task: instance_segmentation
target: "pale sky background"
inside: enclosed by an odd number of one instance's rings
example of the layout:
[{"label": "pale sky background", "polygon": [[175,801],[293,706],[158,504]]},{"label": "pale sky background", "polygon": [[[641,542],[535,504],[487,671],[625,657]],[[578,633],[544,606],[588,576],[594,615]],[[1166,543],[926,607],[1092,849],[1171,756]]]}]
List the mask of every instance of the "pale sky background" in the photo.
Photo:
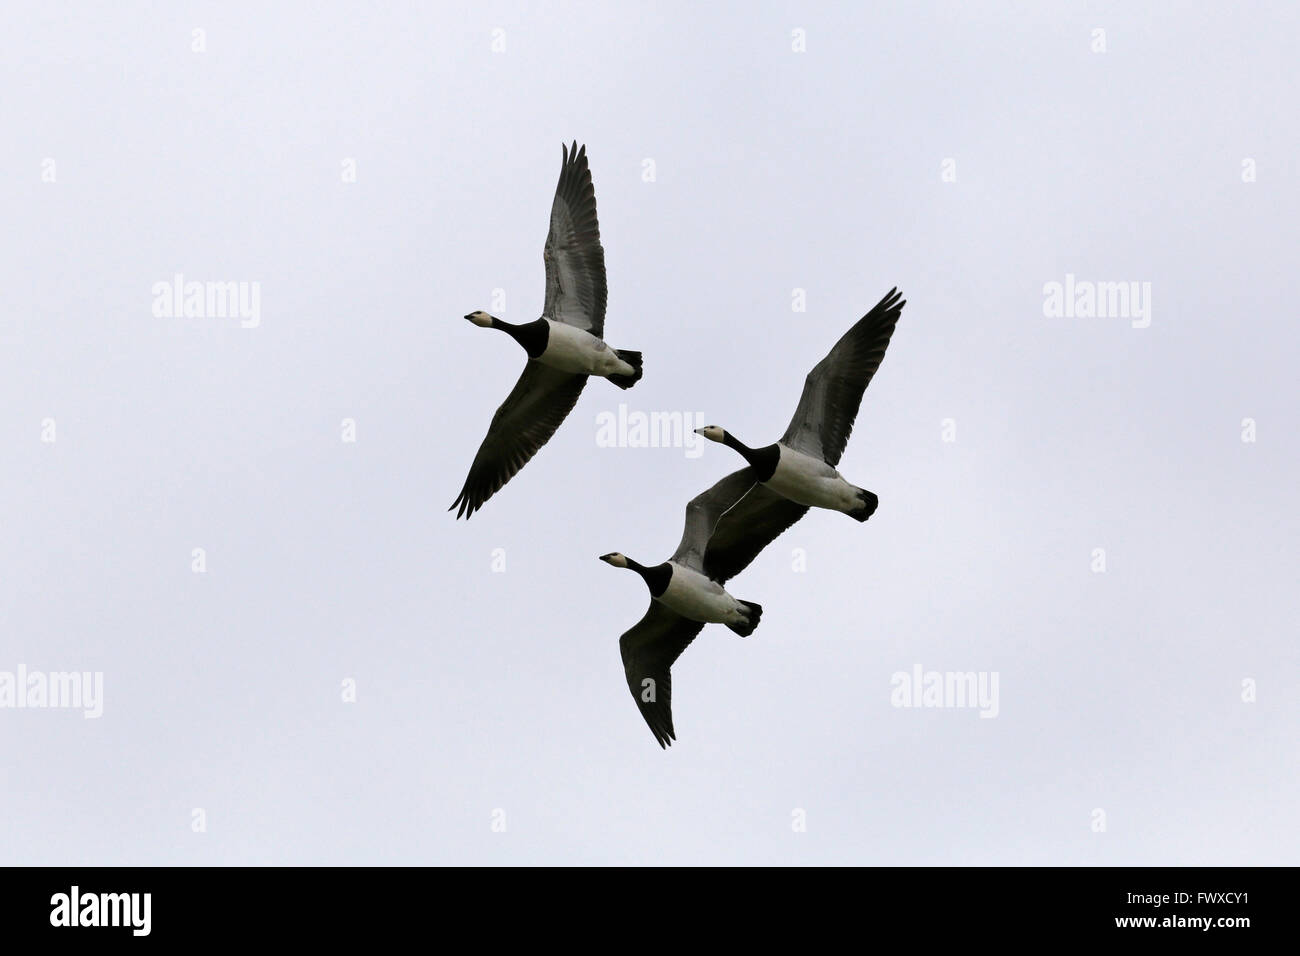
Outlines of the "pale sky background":
[{"label": "pale sky background", "polygon": [[[11,864],[826,864],[1298,864],[1300,700],[1295,301],[1300,14],[1294,4],[809,4],[475,5],[470,12],[427,4],[49,4],[0,14],[0,253],[0,669],[103,671],[105,713],[0,709],[0,863]],[[685,501],[740,464],[730,451],[597,447],[596,416],[614,409],[697,412],[757,445],[782,434],[808,369],[894,284],[909,301],[840,468],[882,500],[869,523],[813,512],[729,586],[766,610],[750,639],[710,625],[674,668],[675,747],[659,750],[625,688],[616,641],[647,605],[642,582],[595,560],[613,549],[656,563],[676,548]],[[629,393],[595,380],[550,445],[468,524],[447,514],[492,415],[524,364],[519,348],[460,319],[505,289],[504,319],[535,319],[543,301],[542,248],[564,140],[588,144],[609,271],[608,341],[645,352],[645,380]],[[261,283],[261,324],[153,317],[151,286],[175,275]],[[891,707],[890,675],[914,667],[1000,674],[1000,714]],[[1042,286],[1065,278],[1152,283],[1152,320],[1045,318]],[[207,549],[207,574],[190,571],[195,547]],[[342,419],[357,420],[356,444],[340,441]]]}]

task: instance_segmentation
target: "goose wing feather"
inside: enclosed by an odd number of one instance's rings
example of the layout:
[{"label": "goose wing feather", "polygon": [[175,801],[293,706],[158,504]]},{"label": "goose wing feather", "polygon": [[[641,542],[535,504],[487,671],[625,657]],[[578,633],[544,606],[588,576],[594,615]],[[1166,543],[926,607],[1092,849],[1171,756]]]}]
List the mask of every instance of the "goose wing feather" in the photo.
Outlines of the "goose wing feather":
[{"label": "goose wing feather", "polygon": [[628,687],[644,719],[661,747],[666,749],[675,738],[671,708],[671,666],[702,629],[703,623],[688,620],[652,598],[649,608],[639,622],[621,636],[619,644]]},{"label": "goose wing feather", "polygon": [[724,583],[748,566],[765,547],[802,517],[808,509],[770,490],[757,482],[752,468],[746,467],[728,475],[687,504],[684,536],[671,560],[706,574],[719,583]]},{"label": "goose wing feather", "polygon": [[544,248],[546,280],[544,315],[554,320],[585,330],[598,337],[602,337],[607,299],[607,289],[604,253],[601,243],[593,185],[584,146],[580,150],[575,141],[572,147],[564,149],[564,158],[551,213],[549,231]]},{"label": "goose wing feather", "polygon": [[680,544],[670,560],[703,573],[705,562],[705,554],[715,527],[722,515],[740,501],[756,482],[752,468],[746,467],[724,477],[708,489],[689,501],[686,507],[684,529]]},{"label": "goose wing feather", "polygon": [[863,394],[882,361],[905,302],[895,288],[848,331],[808,375],[798,406],[781,442],[791,448],[818,457],[833,466],[838,464],[850,436]]},{"label": "goose wing feather", "polygon": [[513,389],[494,415],[487,434],[478,450],[461,492],[449,510],[459,508],[456,518],[471,516],[524,466],[553,435],[575,404],[589,377],[563,372],[530,359]]},{"label": "goose wing feather", "polygon": [[704,562],[704,573],[722,585],[746,568],[769,544],[803,517],[809,507],[794,502],[759,484],[754,484],[742,498],[719,518],[709,539]]}]

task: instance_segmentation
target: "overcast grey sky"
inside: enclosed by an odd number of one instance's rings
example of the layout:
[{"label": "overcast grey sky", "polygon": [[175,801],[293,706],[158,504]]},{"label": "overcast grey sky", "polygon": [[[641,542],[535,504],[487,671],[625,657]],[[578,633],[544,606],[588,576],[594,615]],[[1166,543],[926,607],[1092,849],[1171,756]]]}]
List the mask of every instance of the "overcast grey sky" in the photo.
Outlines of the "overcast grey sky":
[{"label": "overcast grey sky", "polygon": [[[524,5],[122,4],[47,4],[0,14],[0,187],[6,227],[0,240],[0,672],[103,672],[102,717],[65,709],[0,708],[0,862],[29,864],[488,863],[1274,864],[1300,862],[1296,403],[1297,9],[1293,4],[938,4]],[[627,694],[616,642],[647,604],[642,583],[595,560],[612,549],[655,563],[676,548],[685,501],[739,464],[728,449],[600,447],[600,413],[680,411],[764,444],[784,431],[806,373],[845,329],[896,284],[909,301],[840,468],[882,502],[865,526],[828,511],[808,515],[729,586],[766,610],[752,638],[709,625],[673,670],[677,745],[661,752]],[[460,319],[478,307],[523,322],[542,308],[542,248],[564,140],[588,144],[609,273],[608,341],[645,353],[645,379],[628,393],[595,380],[552,442],[468,524],[447,514],[491,417],[523,367],[517,346]],[[998,675],[998,710],[894,707],[891,676],[915,669]],[[153,286],[185,280],[259,283],[259,321],[156,316]],[[1149,282],[1148,317],[1047,315],[1045,286],[1069,282]]]}]

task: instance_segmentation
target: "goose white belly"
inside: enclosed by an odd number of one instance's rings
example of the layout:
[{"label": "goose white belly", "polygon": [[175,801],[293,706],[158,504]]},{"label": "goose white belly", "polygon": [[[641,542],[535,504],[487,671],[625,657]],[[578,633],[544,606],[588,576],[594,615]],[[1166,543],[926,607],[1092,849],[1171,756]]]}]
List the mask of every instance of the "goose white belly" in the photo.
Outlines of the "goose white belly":
[{"label": "goose white belly", "polygon": [[616,353],[601,339],[584,330],[562,323],[547,319],[549,330],[546,348],[538,360],[544,364],[571,373],[603,376],[611,374],[633,374],[635,370],[628,364],[619,359]]},{"label": "goose white belly", "polygon": [[699,572],[670,561],[672,573],[667,589],[656,599],[671,609],[691,620],[709,623],[743,623],[748,619],[741,609],[740,602],[729,594],[721,585]]},{"label": "goose white belly", "polygon": [[846,481],[837,470],[822,460],[778,443],[779,457],[774,474],[764,484],[777,493],[800,504],[846,512],[859,508],[862,504],[857,488]]}]

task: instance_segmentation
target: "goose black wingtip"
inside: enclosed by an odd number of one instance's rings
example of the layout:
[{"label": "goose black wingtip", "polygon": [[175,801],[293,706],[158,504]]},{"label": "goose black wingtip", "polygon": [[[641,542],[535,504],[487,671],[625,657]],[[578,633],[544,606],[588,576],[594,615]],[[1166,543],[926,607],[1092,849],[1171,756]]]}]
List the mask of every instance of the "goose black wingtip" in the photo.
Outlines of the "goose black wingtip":
[{"label": "goose black wingtip", "polygon": [[459,508],[454,520],[459,520],[464,516],[467,520],[473,513],[474,509],[466,493],[463,491],[451,505],[447,510],[450,511]]}]

